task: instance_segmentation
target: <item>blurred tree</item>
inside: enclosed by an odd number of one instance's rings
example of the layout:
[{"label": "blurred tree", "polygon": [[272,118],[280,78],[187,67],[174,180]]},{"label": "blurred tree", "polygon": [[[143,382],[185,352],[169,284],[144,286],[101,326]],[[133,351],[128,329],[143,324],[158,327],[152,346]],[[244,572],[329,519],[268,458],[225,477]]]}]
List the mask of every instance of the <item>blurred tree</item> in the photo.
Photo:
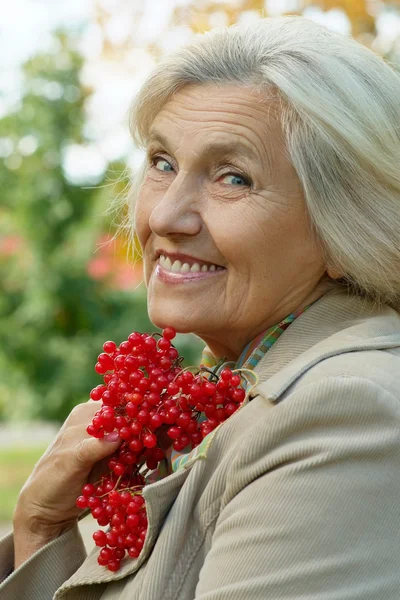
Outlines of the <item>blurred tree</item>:
[{"label": "blurred tree", "polygon": [[[20,106],[0,120],[0,185],[2,190],[0,218],[0,418],[40,418],[62,421],[76,403],[86,400],[91,388],[101,382],[93,367],[103,342],[110,338],[120,343],[132,330],[149,331],[155,329],[148,321],[144,289],[135,289],[140,279],[140,270],[127,263],[122,241],[112,241],[113,225],[103,217],[112,193],[103,174],[87,181],[92,187],[84,187],[70,181],[63,165],[66,151],[73,144],[84,148],[88,141],[85,136],[85,101],[91,91],[82,87],[79,76],[83,61],[69,32],[57,32],[59,48],[54,54],[38,54],[23,66],[24,88]],[[110,164],[110,171],[117,174],[114,183],[121,191],[128,183],[124,164]],[[183,339],[180,348],[192,362],[198,358],[191,340]],[[99,252],[95,252],[97,241],[103,242]]]},{"label": "blurred tree", "polygon": [[[95,0],[95,20],[103,34],[103,58],[121,64],[125,59],[128,69],[132,63],[128,60],[133,48],[143,48],[149,57],[157,60],[165,53],[188,41],[188,32],[195,33],[203,32],[218,26],[229,26],[242,21],[250,22],[273,14],[292,15],[307,14],[308,18],[315,18],[329,26],[336,15],[336,24],[339,10],[348,18],[351,28],[351,34],[362,43],[398,63],[398,53],[399,40],[395,41],[393,49],[387,50],[385,40],[378,34],[376,25],[380,17],[396,20],[400,10],[400,0],[232,0],[228,2],[224,0],[170,0],[162,6],[156,24],[153,18],[154,5],[153,1],[127,3],[123,0],[114,0],[112,4],[104,0]],[[118,22],[123,16],[124,34],[120,37],[114,35]],[[393,22],[392,31],[397,26]],[[130,27],[126,27],[126,23],[130,23]]]}]

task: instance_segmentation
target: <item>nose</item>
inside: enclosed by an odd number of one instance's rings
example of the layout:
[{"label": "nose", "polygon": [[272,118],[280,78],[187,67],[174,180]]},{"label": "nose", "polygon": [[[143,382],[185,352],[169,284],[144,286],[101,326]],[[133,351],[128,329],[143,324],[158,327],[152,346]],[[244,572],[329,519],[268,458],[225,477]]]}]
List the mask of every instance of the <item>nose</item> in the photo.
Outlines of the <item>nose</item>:
[{"label": "nose", "polygon": [[200,210],[199,195],[199,191],[189,180],[184,178],[182,170],[177,176],[164,195],[154,206],[149,219],[149,226],[153,233],[160,237],[193,236],[197,235],[201,231],[203,223]]}]

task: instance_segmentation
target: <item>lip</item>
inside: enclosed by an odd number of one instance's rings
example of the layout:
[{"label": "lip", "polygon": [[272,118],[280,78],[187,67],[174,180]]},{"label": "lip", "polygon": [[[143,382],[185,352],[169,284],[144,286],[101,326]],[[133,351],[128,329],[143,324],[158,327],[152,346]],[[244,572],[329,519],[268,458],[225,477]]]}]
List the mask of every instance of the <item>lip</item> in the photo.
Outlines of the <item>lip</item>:
[{"label": "lip", "polygon": [[155,269],[155,276],[163,282],[173,284],[189,283],[193,283],[204,279],[218,276],[227,271],[224,269],[213,271],[200,272],[190,273],[192,272],[184,273],[173,273],[162,268],[158,262]]},{"label": "lip", "polygon": [[155,261],[162,255],[167,256],[173,263],[176,259],[184,263],[188,263],[190,267],[195,263],[204,264],[208,266],[212,265],[219,266],[225,268],[217,263],[208,261],[191,255],[179,253],[171,253],[166,251],[162,249],[158,249],[155,253]]}]

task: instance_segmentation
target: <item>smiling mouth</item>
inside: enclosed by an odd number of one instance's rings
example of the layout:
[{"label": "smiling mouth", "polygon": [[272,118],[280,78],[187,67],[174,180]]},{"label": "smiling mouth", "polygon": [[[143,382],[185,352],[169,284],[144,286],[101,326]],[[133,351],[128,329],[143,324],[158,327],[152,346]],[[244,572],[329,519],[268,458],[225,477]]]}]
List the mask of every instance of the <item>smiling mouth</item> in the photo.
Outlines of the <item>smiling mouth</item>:
[{"label": "smiling mouth", "polygon": [[184,275],[186,274],[209,273],[226,270],[225,268],[217,265],[191,261],[191,265],[189,262],[184,262],[177,260],[172,261],[169,257],[161,254],[159,257],[158,263],[161,268],[168,273],[175,274],[180,274]]}]

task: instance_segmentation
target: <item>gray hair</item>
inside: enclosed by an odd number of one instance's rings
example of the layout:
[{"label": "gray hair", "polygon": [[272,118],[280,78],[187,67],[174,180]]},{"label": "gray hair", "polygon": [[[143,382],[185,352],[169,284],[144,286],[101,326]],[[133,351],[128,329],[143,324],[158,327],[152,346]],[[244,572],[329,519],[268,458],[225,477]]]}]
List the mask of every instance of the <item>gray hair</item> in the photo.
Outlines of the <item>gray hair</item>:
[{"label": "gray hair", "polygon": [[[331,290],[346,288],[348,292],[373,301],[378,306],[385,303],[400,311],[400,76],[384,59],[353,39],[331,31],[303,17],[287,16],[262,19],[252,25],[236,25],[197,35],[189,44],[164,58],[145,81],[130,110],[130,127],[132,136],[138,147],[146,147],[150,127],[157,114],[174,93],[188,84],[233,83],[254,86],[264,92],[267,99],[272,90],[279,101],[278,111],[288,155],[302,184],[311,230],[323,253],[325,266],[337,271],[341,278],[332,281]],[[129,209],[128,216],[132,230],[133,205],[142,184],[146,169],[145,163],[135,175],[127,197]]]}]

